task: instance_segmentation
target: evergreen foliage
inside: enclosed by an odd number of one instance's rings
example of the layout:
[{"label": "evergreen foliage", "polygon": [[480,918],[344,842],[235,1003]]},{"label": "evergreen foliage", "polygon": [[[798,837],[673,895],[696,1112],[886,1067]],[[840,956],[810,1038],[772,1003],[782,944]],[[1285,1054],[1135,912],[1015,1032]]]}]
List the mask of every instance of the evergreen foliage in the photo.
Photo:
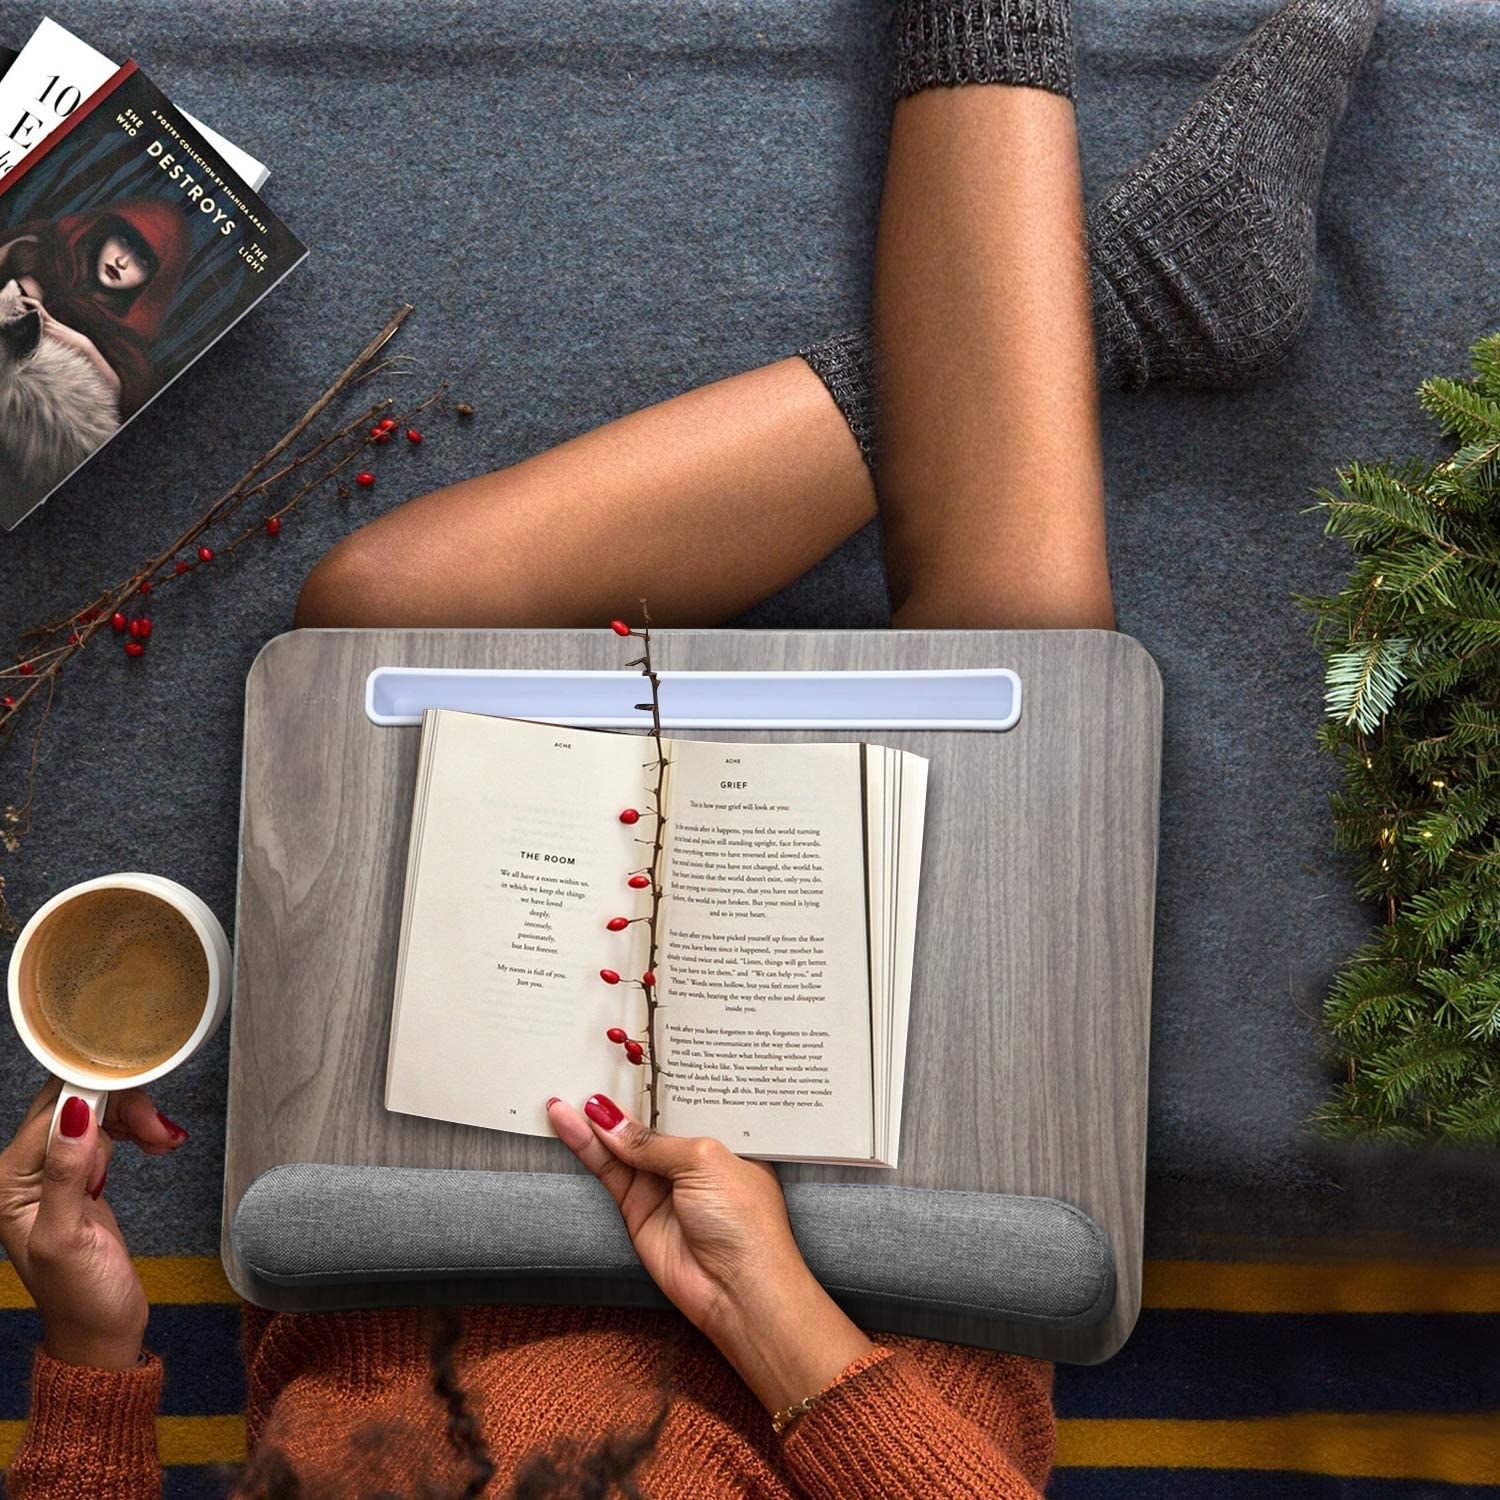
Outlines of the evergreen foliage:
[{"label": "evergreen foliage", "polygon": [[1339,761],[1343,785],[1333,798],[1335,845],[1358,856],[1357,890],[1378,905],[1383,923],[1337,975],[1324,1013],[1345,1063],[1345,1077],[1317,1117],[1330,1133],[1500,1144],[1500,333],[1474,346],[1474,380],[1430,379],[1419,398],[1455,445],[1451,455],[1434,463],[1350,465],[1338,473],[1338,489],[1321,493],[1327,533],[1345,539],[1356,560],[1339,594],[1303,601],[1316,615],[1315,633],[1325,652],[1327,721],[1319,729],[1319,745]]}]

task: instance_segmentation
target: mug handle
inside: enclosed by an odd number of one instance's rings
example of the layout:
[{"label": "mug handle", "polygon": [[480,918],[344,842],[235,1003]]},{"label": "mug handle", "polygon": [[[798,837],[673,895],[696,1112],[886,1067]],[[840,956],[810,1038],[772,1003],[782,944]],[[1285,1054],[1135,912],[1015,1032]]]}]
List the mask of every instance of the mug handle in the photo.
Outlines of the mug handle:
[{"label": "mug handle", "polygon": [[64,1082],[55,1106],[47,1139],[48,1151],[58,1131],[58,1124],[61,1112],[66,1102],[71,1098],[80,1098],[88,1104],[97,1124],[102,1125],[104,1112],[109,1096],[108,1091],[83,1088]]}]

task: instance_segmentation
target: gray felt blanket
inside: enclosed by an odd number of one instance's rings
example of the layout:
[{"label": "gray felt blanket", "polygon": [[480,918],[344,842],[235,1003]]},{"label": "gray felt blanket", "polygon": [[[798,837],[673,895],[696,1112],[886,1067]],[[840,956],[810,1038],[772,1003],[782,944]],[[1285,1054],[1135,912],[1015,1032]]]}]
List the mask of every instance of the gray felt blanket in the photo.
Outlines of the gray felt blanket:
[{"label": "gray felt blanket", "polygon": [[[232,568],[160,597],[151,652],[138,664],[107,648],[69,673],[44,745],[35,833],[7,868],[10,897],[23,912],[65,883],[115,868],[148,867],[186,882],[232,919],[242,679],[258,646],[287,625],[300,578],[322,549],[362,519],[425,488],[504,464],[645,403],[775,357],[862,316],[888,111],[878,0],[261,1],[71,0],[55,16],[116,57],[135,56],[178,102],[272,164],[268,196],[313,251],[309,264],[44,510],[0,544],[0,624],[7,636],[133,567],[281,432],[400,298],[418,305],[401,347],[418,361],[409,389],[447,374],[479,413],[469,426],[435,422],[420,453],[391,453],[374,493],[322,507]],[[1328,1077],[1318,1012],[1328,975],[1368,924],[1329,848],[1328,769],[1314,754],[1320,667],[1291,595],[1331,587],[1346,561],[1305,508],[1340,461],[1429,450],[1434,437],[1410,397],[1423,375],[1464,370],[1466,344],[1500,324],[1500,259],[1494,143],[1500,124],[1500,7],[1477,0],[1392,0],[1334,150],[1322,208],[1317,306],[1308,338],[1279,376],[1252,390],[1203,396],[1160,389],[1106,403],[1112,544],[1122,626],[1153,652],[1166,679],[1167,727],[1152,1073],[1148,1243],[1155,1254],[1226,1253],[1279,1240],[1397,1243],[1480,1240],[1500,1209],[1500,1164],[1335,1149],[1311,1139],[1304,1124]],[[1155,141],[1270,5],[1242,0],[1077,0],[1083,164],[1092,197]],[[118,1158],[111,1194],[137,1253],[206,1252],[216,1246],[226,1029],[210,1050],[161,1090],[164,1108],[193,1128],[194,1149],[163,1163]],[[748,618],[747,625],[882,626],[886,616],[877,540],[870,531]],[[13,1119],[37,1072],[17,1045],[0,1046],[0,1114]],[[0,39],[23,39],[44,8],[5,0]]]}]

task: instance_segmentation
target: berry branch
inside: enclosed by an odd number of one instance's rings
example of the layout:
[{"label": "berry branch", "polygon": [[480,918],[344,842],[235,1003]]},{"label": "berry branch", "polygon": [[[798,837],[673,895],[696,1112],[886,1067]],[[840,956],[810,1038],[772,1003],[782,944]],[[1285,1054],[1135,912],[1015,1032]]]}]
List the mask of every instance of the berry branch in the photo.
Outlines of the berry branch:
[{"label": "berry branch", "polygon": [[[612,620],[610,628],[620,637],[640,639],[643,654],[628,664],[640,667],[651,688],[651,702],[634,705],[639,710],[652,712],[652,726],[649,732],[657,751],[654,759],[643,764],[643,769],[656,769],[655,785],[651,795],[655,806],[646,813],[630,807],[619,813],[620,822],[634,827],[643,817],[654,818],[655,830],[650,841],[650,861],[630,874],[626,883],[632,890],[651,890],[650,913],[634,917],[614,916],[606,922],[607,931],[623,932],[636,922],[646,921],[648,938],[646,966],[639,979],[628,983],[643,990],[646,1004],[645,1038],[632,1038],[622,1026],[610,1027],[606,1034],[609,1042],[623,1046],[630,1063],[647,1068],[645,1089],[649,1123],[655,1128],[659,1114],[659,1082],[664,1075],[659,1062],[657,1023],[661,1002],[657,973],[660,909],[664,894],[661,868],[666,820],[663,810],[665,778],[669,764],[662,741],[659,678],[652,664],[650,618],[646,600],[641,600],[643,626],[636,630],[622,620]],[[623,982],[617,970],[600,969],[601,980],[615,986]]]},{"label": "berry branch", "polygon": [[[295,512],[336,483],[340,500],[352,493],[340,478],[359,459],[388,444],[401,428],[413,450],[423,441],[414,420],[445,397],[446,381],[400,415],[391,415],[396,402],[387,397],[302,446],[317,422],[338,399],[377,373],[399,365],[402,357],[381,357],[413,309],[404,304],[277,442],[165,546],[125,578],[99,591],[83,604],[19,633],[20,652],[13,665],[0,667],[0,758],[19,736],[29,711],[34,722],[20,797],[0,812],[0,849],[14,854],[32,825],[39,749],[59,676],[98,635],[123,637],[123,652],[135,661],[144,656],[156,627],[145,606],[155,591],[225,562],[254,537],[278,538]],[[0,932],[15,930],[5,899],[5,876],[0,872]],[[365,490],[375,485],[375,474],[362,468],[354,482]],[[243,511],[254,502],[255,519],[247,522]],[[471,407],[455,407],[460,418],[473,415]]]}]

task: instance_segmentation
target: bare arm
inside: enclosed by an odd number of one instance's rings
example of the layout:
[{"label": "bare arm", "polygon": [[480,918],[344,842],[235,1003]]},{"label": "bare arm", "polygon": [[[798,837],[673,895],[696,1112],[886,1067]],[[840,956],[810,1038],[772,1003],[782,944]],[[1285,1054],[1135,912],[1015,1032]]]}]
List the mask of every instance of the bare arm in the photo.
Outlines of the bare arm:
[{"label": "bare arm", "polygon": [[816,1500],[850,1500],[876,1494],[896,1500],[947,1500],[951,1496],[985,1495],[998,1500],[1036,1500],[1050,1457],[1050,1368],[1035,1361],[1012,1361],[999,1376],[1011,1401],[1026,1407],[1029,1429],[1048,1435],[1035,1453],[1014,1453],[944,1401],[909,1356],[877,1346],[849,1319],[811,1274],[793,1237],[778,1179],[771,1166],[738,1158],[718,1140],[672,1136],[650,1129],[599,1094],[580,1110],[559,1099],[549,1100],[549,1118],[558,1135],[612,1194],[645,1269],[688,1319],[711,1339],[770,1415],[815,1396],[820,1399],[788,1429],[784,1450],[789,1468],[806,1494]]}]

